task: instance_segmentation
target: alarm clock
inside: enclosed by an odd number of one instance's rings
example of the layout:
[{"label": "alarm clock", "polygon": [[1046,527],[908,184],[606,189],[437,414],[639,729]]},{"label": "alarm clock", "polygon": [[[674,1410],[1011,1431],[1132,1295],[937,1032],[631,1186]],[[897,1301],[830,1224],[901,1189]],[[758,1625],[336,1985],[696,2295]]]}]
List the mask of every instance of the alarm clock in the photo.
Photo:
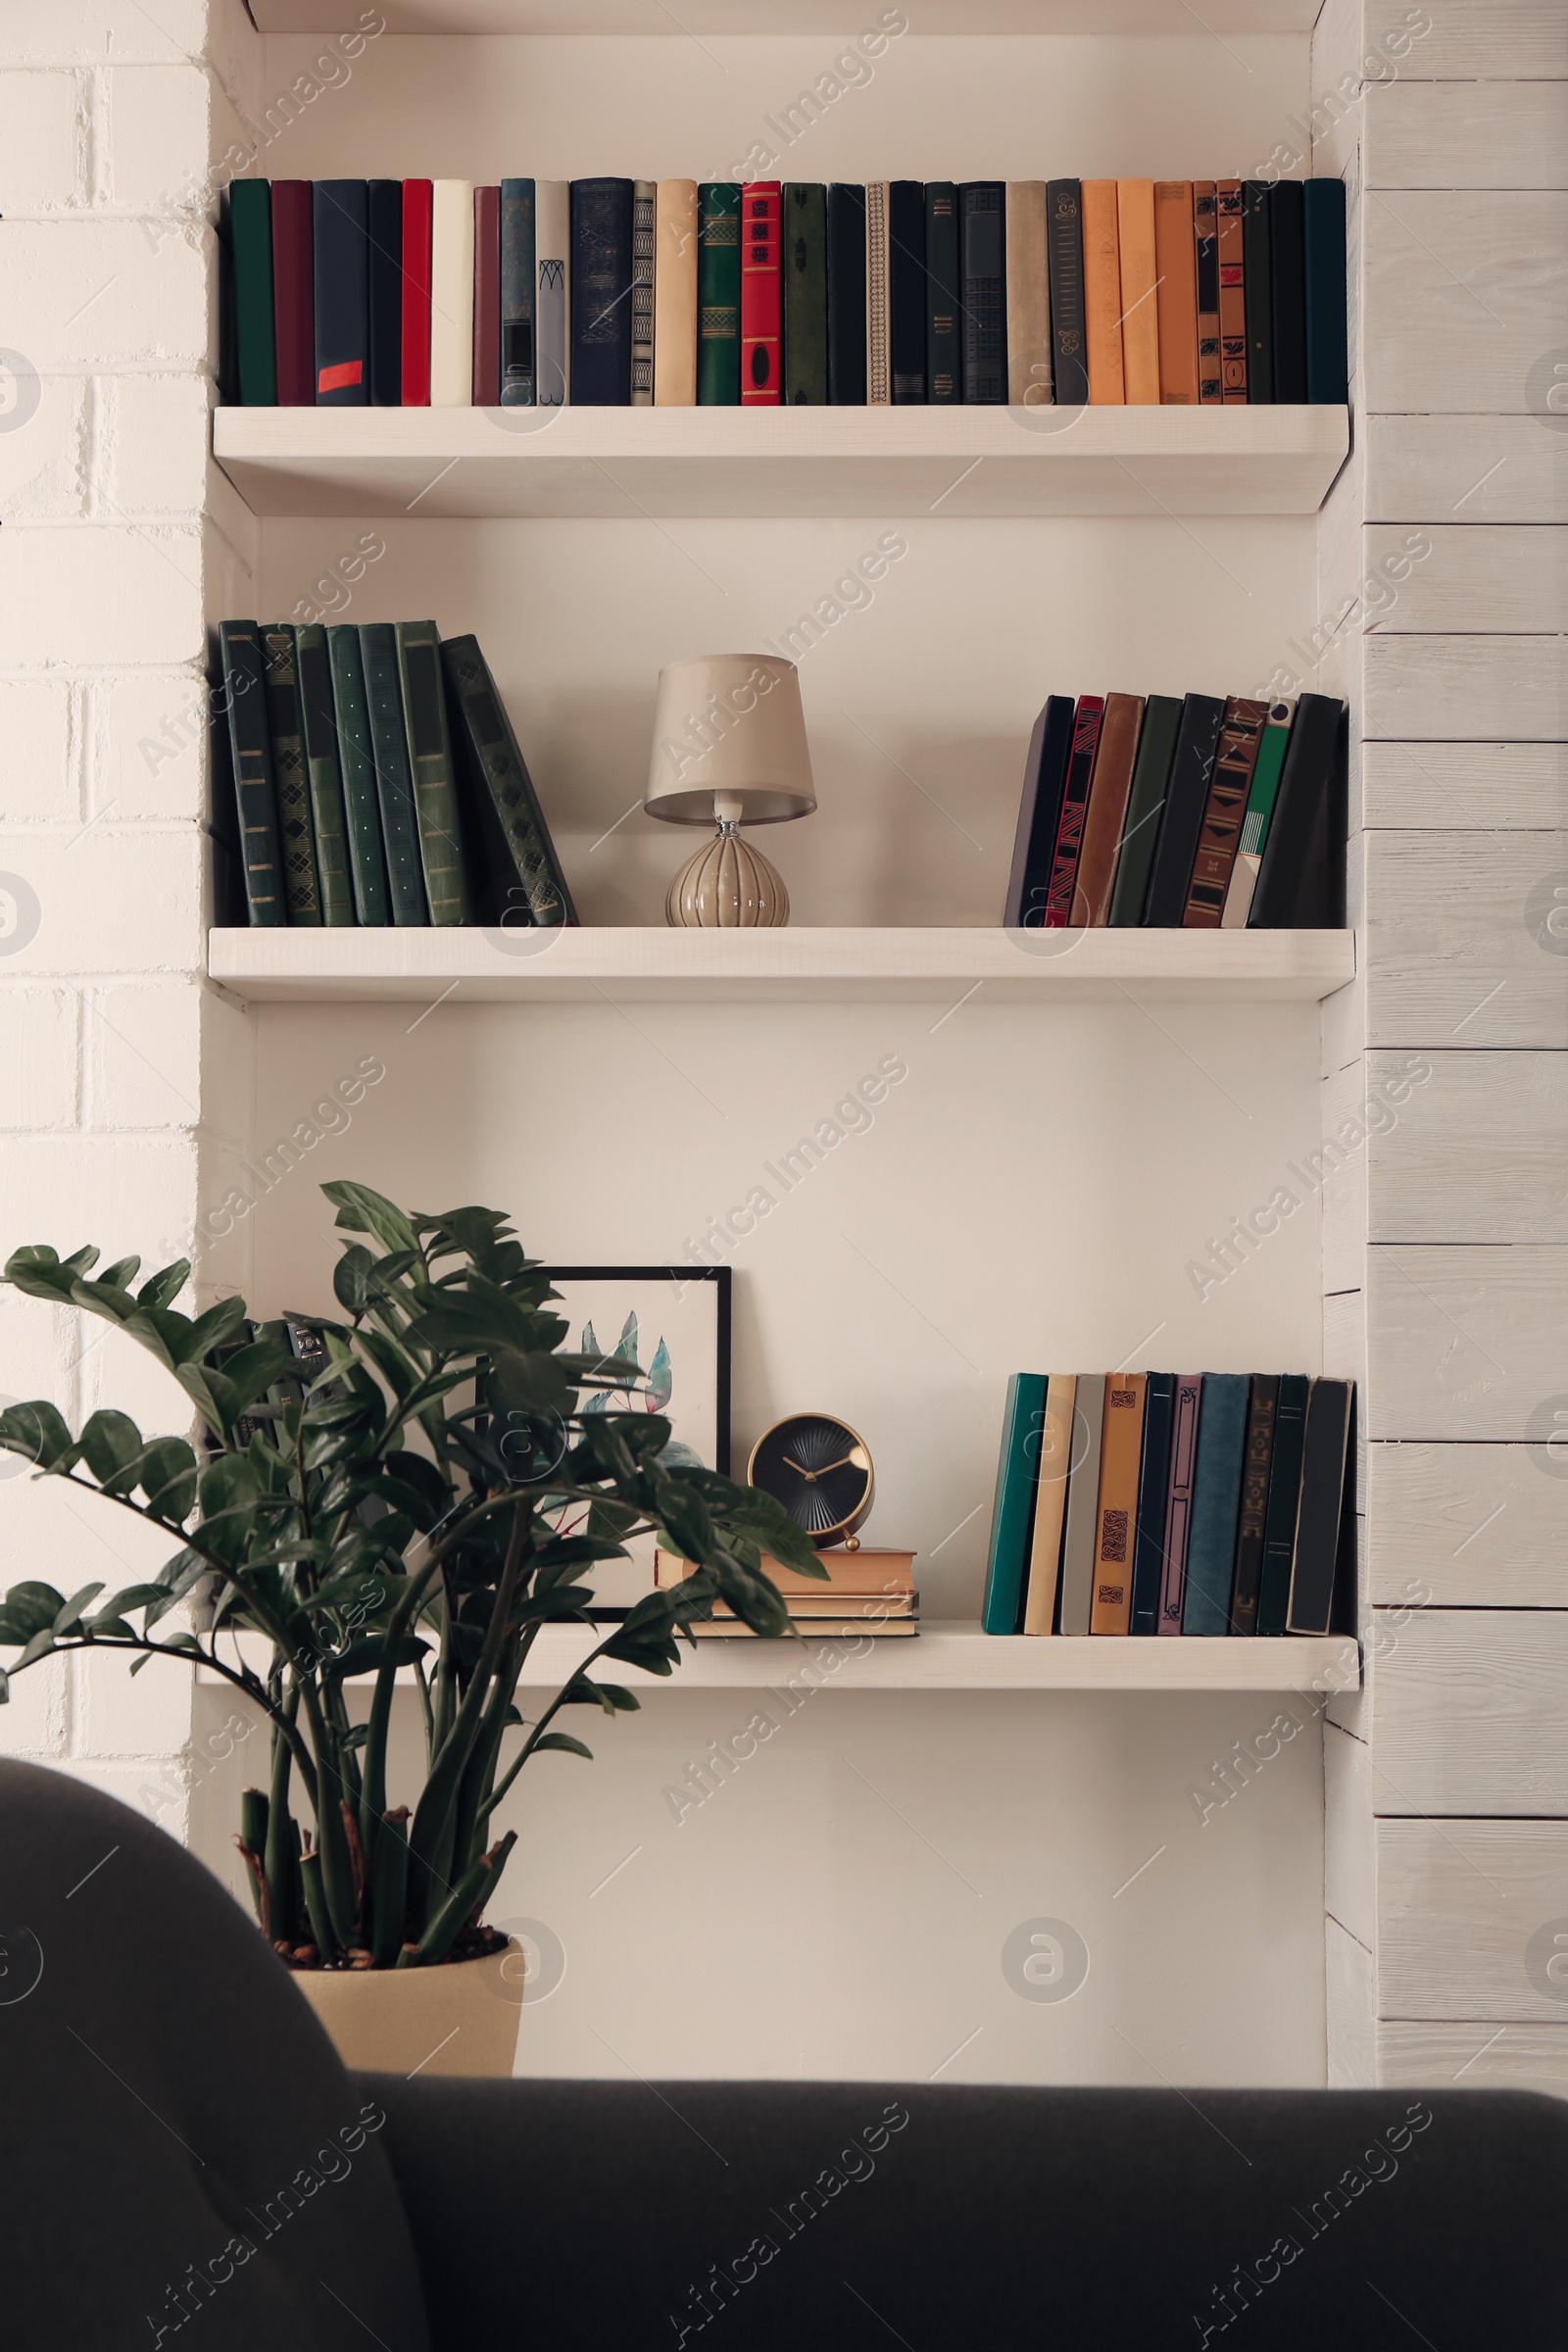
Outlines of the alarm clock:
[{"label": "alarm clock", "polygon": [[856,1532],[869,1514],[874,1494],[873,1465],[865,1443],[846,1422],[821,1412],[786,1416],[762,1434],[754,1447],[748,1466],[748,1482],[778,1500],[819,1549],[838,1544],[852,1550],[859,1548]]}]

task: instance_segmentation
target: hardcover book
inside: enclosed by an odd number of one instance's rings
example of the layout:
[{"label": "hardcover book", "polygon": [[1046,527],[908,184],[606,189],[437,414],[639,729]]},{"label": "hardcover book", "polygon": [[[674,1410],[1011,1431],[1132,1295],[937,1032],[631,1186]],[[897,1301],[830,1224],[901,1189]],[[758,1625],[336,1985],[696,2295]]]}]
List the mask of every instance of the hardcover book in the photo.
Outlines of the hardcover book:
[{"label": "hardcover book", "polygon": [[1009,405],[1032,406],[1051,405],[1053,380],[1049,285],[1047,183],[1041,179],[1005,183],[1006,273],[1007,397]]},{"label": "hardcover book", "polygon": [[1160,398],[1163,405],[1197,405],[1199,400],[1197,292],[1193,183],[1179,181],[1159,181],[1154,183],[1154,215],[1160,382]]},{"label": "hardcover book", "polygon": [[1089,1636],[1094,1596],[1094,1570],[1099,1530],[1098,1507],[1106,1382],[1104,1374],[1076,1375],[1072,1441],[1061,1571],[1060,1632],[1065,1638]]},{"label": "hardcover book", "polygon": [[782,395],[781,305],[780,243],[781,187],[779,182],[759,181],[746,186],[742,196],[741,298],[741,405],[780,405]]},{"label": "hardcover book", "polygon": [[1143,697],[1114,694],[1107,696],[1079,857],[1071,919],[1074,924],[1099,926],[1106,923],[1122,840],[1144,710]]},{"label": "hardcover book", "polygon": [[1083,180],[1080,193],[1084,278],[1085,329],[1090,400],[1093,405],[1126,405],[1122,343],[1122,308],[1116,181]]},{"label": "hardcover book", "polygon": [[964,403],[1005,404],[1007,397],[1007,363],[1004,183],[982,181],[961,184],[959,191],[961,300],[959,327],[963,368]]},{"label": "hardcover book", "polygon": [[694,179],[668,179],[658,182],[656,205],[654,368],[655,406],[692,406],[697,400],[698,237],[698,188]]},{"label": "hardcover book", "polygon": [[1107,918],[1111,927],[1134,927],[1141,924],[1183,709],[1180,699],[1151,695],[1146,702]]},{"label": "hardcover book", "polygon": [[1268,405],[1274,401],[1269,206],[1270,184],[1259,180],[1243,181],[1243,237],[1245,308],[1247,340],[1247,396],[1250,404]]},{"label": "hardcover book", "polygon": [[474,236],[473,322],[471,366],[471,399],[474,406],[493,408],[501,406],[501,188],[499,184],[475,186],[473,193]]},{"label": "hardcover book", "polygon": [[889,277],[889,182],[871,181],[865,185],[866,251],[866,405],[892,405],[890,292]]},{"label": "hardcover book", "polygon": [[1106,1377],[1090,1631],[1097,1635],[1126,1635],[1129,1629],[1147,1379],[1143,1374],[1119,1372]]},{"label": "hardcover book", "polygon": [[1154,184],[1151,179],[1129,179],[1116,182],[1122,317],[1121,325],[1125,400],[1128,405],[1160,405],[1160,390],[1157,270],[1154,220]]},{"label": "hardcover book", "polygon": [[917,180],[896,180],[889,184],[889,326],[893,404],[923,405],[926,399],[926,303],[924,188]]},{"label": "hardcover book", "polygon": [[1245,240],[1242,182],[1234,179],[1216,181],[1216,204],[1219,319],[1222,402],[1237,405],[1246,404],[1248,344],[1245,282]]},{"label": "hardcover book", "polygon": [[1228,1634],[1250,1385],[1247,1375],[1207,1374],[1202,1376],[1202,1403],[1193,1492],[1192,1515],[1181,1630],[1185,1636],[1213,1637]]},{"label": "hardcover book", "polygon": [[1335,698],[1303,693],[1298,700],[1248,917],[1249,928],[1292,928],[1333,925],[1338,916],[1336,880],[1343,852],[1343,728],[1346,707]]},{"label": "hardcover book", "polygon": [[315,623],[295,631],[300,705],[322,916],[327,927],[351,926],[357,921],[349,860],[347,820],[331,675],[323,627]]},{"label": "hardcover book", "polygon": [[1276,1636],[1286,1633],[1300,1489],[1306,1407],[1310,1383],[1304,1375],[1284,1375],[1279,1384],[1260,1573],[1256,1629],[1259,1635]]},{"label": "hardcover book", "polygon": [[654,406],[657,220],[658,183],[639,179],[633,183],[631,323],[632,327],[630,406]]},{"label": "hardcover book", "polygon": [[1279,404],[1298,404],[1306,402],[1304,207],[1301,181],[1283,179],[1274,184],[1269,200],[1270,257],[1270,309],[1273,348],[1273,399]]},{"label": "hardcover book", "polygon": [[401,402],[406,406],[427,406],[430,399],[432,230],[433,226],[433,183],[427,179],[415,179],[402,182]]},{"label": "hardcover book", "polygon": [[698,274],[699,333],[697,374],[700,405],[738,405],[740,401],[740,305],[741,283],[740,227],[741,187],[736,183],[705,183],[699,184],[699,242]]},{"label": "hardcover book", "polygon": [[1018,1617],[1021,1587],[1033,1513],[1036,1459],[1044,1418],[1048,1382],[1044,1375],[1015,1374],[1008,1377],[991,1526],[982,1626],[986,1635],[1012,1636]]},{"label": "hardcover book", "polygon": [[1157,1633],[1163,1569],[1163,1543],[1169,1481],[1170,1455],[1176,1376],[1156,1372],[1147,1375],[1143,1450],[1140,1464],[1137,1519],[1129,1633],[1140,1638]]},{"label": "hardcover book", "polygon": [[[483,840],[498,833],[505,858],[492,849],[491,872],[504,871],[509,891],[513,874],[520,885],[528,919],[536,926],[575,925],[578,918],[525,762],[475,637],[467,635],[446,641],[440,651],[453,701],[453,733],[459,755],[460,784],[466,781],[467,807],[475,813],[474,836]],[[514,917],[520,903],[514,898],[489,911],[489,919],[498,923]]]},{"label": "hardcover book", "polygon": [[1188,890],[1182,924],[1189,928],[1219,928],[1240,840],[1267,707],[1262,701],[1231,697],[1227,702]]},{"label": "hardcover book", "polygon": [[470,917],[453,759],[442,681],[438,635],[433,621],[396,623],[400,678],[423,881],[431,925],[463,924]]},{"label": "hardcover book", "polygon": [[1295,713],[1295,700],[1282,700],[1270,705],[1254,764],[1235,863],[1225,901],[1222,927],[1237,928],[1246,926],[1270,823]]},{"label": "hardcover book", "polygon": [[315,355],[315,405],[368,405],[368,189],[366,180],[334,179],[313,182]]},{"label": "hardcover book", "polygon": [[1193,188],[1199,388],[1200,404],[1221,404],[1223,396],[1220,348],[1218,251],[1215,183],[1199,181]]},{"label": "hardcover book", "polygon": [[954,182],[925,183],[926,380],[928,402],[938,406],[962,401],[962,363],[958,324],[960,275],[958,242],[957,191]]},{"label": "hardcover book", "polygon": [[333,710],[341,767],[355,917],[361,926],[386,927],[390,920],[374,756],[365,685],[360,631],[354,624],[335,624],[325,629]]},{"label": "hardcover book", "polygon": [[628,178],[597,178],[571,181],[571,322],[570,399],[573,405],[626,406],[630,404],[632,328],[631,308],[634,182]]},{"label": "hardcover book", "polygon": [[228,221],[232,275],[239,403],[243,405],[271,407],[278,404],[274,323],[271,187],[265,179],[235,179],[228,190]]},{"label": "hardcover book", "polygon": [[863,185],[832,182],[827,191],[827,280],[829,334],[829,392],[832,405],[864,405],[866,398],[866,232]]},{"label": "hardcover book", "polygon": [[1080,697],[1075,713],[1072,751],[1062,797],[1052,874],[1047,897],[1044,928],[1067,928],[1073,921],[1077,869],[1094,767],[1104,712],[1103,697]]},{"label": "hardcover book", "polygon": [[1339,177],[1312,177],[1302,184],[1306,398],[1310,404],[1343,405],[1348,398],[1348,314],[1345,185]]},{"label": "hardcover book", "polygon": [[571,305],[570,286],[570,190],[567,181],[535,181],[535,235],[537,273],[537,404],[545,408],[568,405]]},{"label": "hardcover book", "polygon": [[1181,927],[1225,709],[1223,701],[1206,695],[1187,695],[1167,786],[1143,920],[1148,927]]},{"label": "hardcover book", "polygon": [[1256,1633],[1262,1558],[1280,1380],[1278,1375],[1253,1375],[1251,1380],[1238,1524],[1230,1627],[1232,1636],[1250,1636]]},{"label": "hardcover book", "polygon": [[288,919],[264,685],[263,657],[257,625],[253,620],[224,621],[220,628],[223,708],[234,784],[244,888],[250,925],[254,927],[281,927]]},{"label": "hardcover book", "polygon": [[1064,787],[1072,751],[1074,707],[1072,697],[1051,696],[1036,719],[1028,751],[1012,861],[1003,920],[1004,928],[1044,928]]},{"label": "hardcover book", "polygon": [[395,625],[388,623],[366,623],[359,632],[392,924],[422,926],[428,922],[400,677]]},{"label": "hardcover book", "polygon": [[276,180],[271,183],[271,217],[275,363],[278,406],[313,406],[316,398],[313,204],[312,183],[299,180]]},{"label": "hardcover book", "polygon": [[537,269],[535,230],[535,186],[532,178],[509,177],[501,181],[501,406],[536,406],[535,315]]},{"label": "hardcover book", "polygon": [[786,405],[826,405],[828,398],[828,340],[826,226],[826,189],[822,184],[794,182],[783,185],[783,246],[782,276],[785,398]]},{"label": "hardcover book", "polygon": [[298,683],[295,630],[284,623],[261,631],[272,770],[289,923],[314,928],[323,922],[312,820],[310,791]]},{"label": "hardcover book", "polygon": [[432,181],[430,344],[430,406],[470,407],[473,402],[474,231],[473,185],[468,180],[443,179]]},{"label": "hardcover book", "polygon": [[1042,1638],[1053,1633],[1057,1607],[1071,1452],[1076,1383],[1073,1375],[1053,1375],[1049,1379],[1036,1476],[1036,1497],[1021,1632]]},{"label": "hardcover book", "polygon": [[368,183],[369,396],[372,406],[402,406],[403,267],[403,183],[389,179],[372,179]]},{"label": "hardcover book", "polygon": [[1310,1388],[1305,1414],[1300,1493],[1287,1614],[1287,1630],[1293,1634],[1325,1635],[1331,1630],[1351,1415],[1352,1384],[1338,1379],[1313,1379]]},{"label": "hardcover book", "polygon": [[1066,179],[1048,182],[1048,248],[1054,397],[1055,406],[1082,407],[1089,403],[1089,383],[1086,344],[1084,262],[1082,241],[1080,182]]},{"label": "hardcover book", "polygon": [[1174,1381],[1168,1492],[1166,1497],[1158,1626],[1159,1636],[1178,1636],[1182,1634],[1195,1470],[1202,1400],[1201,1375],[1175,1375]]}]

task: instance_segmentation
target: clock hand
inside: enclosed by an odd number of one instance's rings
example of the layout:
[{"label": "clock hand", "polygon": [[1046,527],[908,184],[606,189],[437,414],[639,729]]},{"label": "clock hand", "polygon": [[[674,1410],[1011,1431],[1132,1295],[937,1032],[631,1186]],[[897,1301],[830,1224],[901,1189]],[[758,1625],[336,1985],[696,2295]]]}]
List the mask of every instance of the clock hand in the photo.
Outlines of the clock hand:
[{"label": "clock hand", "polygon": [[815,1483],[817,1473],[808,1470],[789,1456],[783,1456],[784,1462],[809,1483]]},{"label": "clock hand", "polygon": [[828,1465],[812,1475],[818,1478],[826,1475],[833,1470],[855,1461],[855,1454],[853,1449],[851,1453]]}]

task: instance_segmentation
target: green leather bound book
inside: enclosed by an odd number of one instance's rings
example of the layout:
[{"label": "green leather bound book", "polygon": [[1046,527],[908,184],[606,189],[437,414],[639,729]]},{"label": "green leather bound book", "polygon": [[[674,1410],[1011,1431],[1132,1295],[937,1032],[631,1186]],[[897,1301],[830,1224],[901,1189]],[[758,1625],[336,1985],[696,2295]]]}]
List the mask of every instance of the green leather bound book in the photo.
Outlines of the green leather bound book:
[{"label": "green leather bound book", "polygon": [[1107,919],[1110,927],[1136,927],[1141,923],[1149,877],[1157,841],[1166,788],[1182,715],[1181,699],[1151,695],[1147,700]]},{"label": "green leather bound book", "polygon": [[1010,1636],[1016,1629],[1025,1561],[1028,1556],[1041,1435],[1043,1431],[1048,1381],[1045,1375],[1015,1374],[1008,1378],[993,1511],[982,1623],[985,1634]]},{"label": "green leather bound book", "polygon": [[365,624],[359,630],[392,924],[421,926],[428,922],[399,670],[396,631],[392,623]]},{"label": "green leather bound book", "polygon": [[237,620],[220,623],[220,634],[222,673],[220,711],[225,720],[238,819],[240,855],[250,925],[270,928],[286,924],[287,914],[259,634],[255,621]]},{"label": "green leather bound book", "polygon": [[818,183],[785,183],[782,192],[783,223],[782,261],[783,280],[784,405],[826,405],[828,398],[828,339],[826,259],[826,189]]},{"label": "green leather bound book", "polygon": [[357,919],[349,865],[346,809],[331,678],[324,628],[318,624],[296,630],[299,689],[323,921],[329,927],[353,926]]},{"label": "green leather bound book", "polygon": [[297,672],[295,629],[285,623],[262,630],[268,718],[289,922],[296,925],[318,926],[322,919]]},{"label": "green leather bound book", "polygon": [[1259,1635],[1282,1635],[1286,1632],[1290,1587],[1300,1493],[1308,1380],[1305,1375],[1284,1375],[1280,1381],[1265,1524],[1256,1629]]},{"label": "green leather bound book", "polygon": [[400,676],[423,877],[431,925],[454,925],[468,921],[470,912],[458,806],[456,775],[442,682],[439,636],[433,621],[396,623]]},{"label": "green leather bound book", "polygon": [[270,183],[265,180],[235,179],[228,192],[229,230],[239,400],[242,406],[276,406],[276,377],[273,298],[273,273]]},{"label": "green leather bound book", "polygon": [[1226,1636],[1229,1630],[1234,1569],[1250,1383],[1248,1375],[1202,1375],[1202,1406],[1199,1436],[1182,1622],[1182,1636]]},{"label": "green leather bound book", "polygon": [[342,771],[350,868],[357,918],[362,926],[385,927],[390,920],[375,766],[365,685],[359,628],[352,624],[337,624],[325,629],[331,675],[332,695]]},{"label": "green leather bound book", "polygon": [[740,405],[740,187],[738,183],[702,183],[699,188],[698,321],[698,367],[697,397],[699,405]]},{"label": "green leather bound book", "polygon": [[576,923],[574,907],[525,763],[475,637],[468,635],[444,642],[440,652],[448,685],[460,789],[469,839],[485,848],[486,874],[475,878],[474,895],[481,919],[502,925],[523,918],[542,928]]}]

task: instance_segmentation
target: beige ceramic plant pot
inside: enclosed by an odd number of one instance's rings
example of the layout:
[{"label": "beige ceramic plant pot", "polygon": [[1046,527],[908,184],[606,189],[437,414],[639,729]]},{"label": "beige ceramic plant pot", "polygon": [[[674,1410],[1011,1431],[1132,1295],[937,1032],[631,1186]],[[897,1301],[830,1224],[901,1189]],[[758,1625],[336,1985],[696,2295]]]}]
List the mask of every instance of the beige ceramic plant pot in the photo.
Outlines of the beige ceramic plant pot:
[{"label": "beige ceramic plant pot", "polygon": [[509,2078],[513,2072],[527,1961],[522,1947],[514,1938],[507,1947],[480,1958],[429,1967],[383,1970],[301,1970],[290,1972],[348,2068],[361,2072]]}]

